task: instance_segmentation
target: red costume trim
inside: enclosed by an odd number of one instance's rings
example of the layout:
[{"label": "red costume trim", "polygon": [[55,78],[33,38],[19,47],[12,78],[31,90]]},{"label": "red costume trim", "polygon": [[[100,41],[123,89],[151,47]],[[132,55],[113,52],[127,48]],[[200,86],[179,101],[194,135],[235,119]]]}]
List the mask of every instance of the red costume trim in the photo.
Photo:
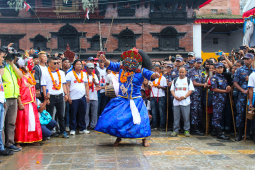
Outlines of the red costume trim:
[{"label": "red costume trim", "polygon": [[254,8],[250,10],[245,12],[244,14],[243,12],[243,18],[248,18],[254,16],[255,16],[255,8]]},{"label": "red costume trim", "polygon": [[196,19],[195,22],[197,24],[201,23],[204,24],[210,24],[208,23],[215,24],[227,24],[225,23],[232,24],[237,24],[244,23],[244,19]]}]

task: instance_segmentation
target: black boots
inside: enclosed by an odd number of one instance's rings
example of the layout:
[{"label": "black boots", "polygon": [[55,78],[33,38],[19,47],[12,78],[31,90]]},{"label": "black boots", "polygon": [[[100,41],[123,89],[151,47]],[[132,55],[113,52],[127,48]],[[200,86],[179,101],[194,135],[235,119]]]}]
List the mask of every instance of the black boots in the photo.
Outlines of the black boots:
[{"label": "black boots", "polygon": [[211,136],[217,136],[216,129],[213,128],[211,132]]},{"label": "black boots", "polygon": [[235,141],[241,141],[242,139],[242,127],[237,127],[237,138],[236,136]]},{"label": "black boots", "polygon": [[204,133],[199,131],[197,125],[195,125],[191,124],[191,134],[193,135],[197,135],[204,136],[205,134]]},{"label": "black boots", "polygon": [[217,139],[230,140],[230,137],[225,136],[225,133],[221,131],[221,130],[219,127],[217,130],[216,128],[217,135]]}]

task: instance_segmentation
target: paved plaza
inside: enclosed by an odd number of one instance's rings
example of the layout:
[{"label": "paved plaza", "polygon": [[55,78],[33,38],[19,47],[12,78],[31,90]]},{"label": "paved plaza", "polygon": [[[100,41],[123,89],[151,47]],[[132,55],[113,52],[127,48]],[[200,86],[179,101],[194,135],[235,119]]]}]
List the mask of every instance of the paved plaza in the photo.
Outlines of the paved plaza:
[{"label": "paved plaza", "polygon": [[13,156],[1,157],[2,161],[0,165],[0,170],[13,170],[20,169],[24,170],[57,169],[67,170],[72,169],[133,169],[137,170],[144,169],[171,169],[184,170],[233,169],[255,169],[255,146],[253,142],[249,140],[245,142],[234,142],[234,137],[229,141],[222,141],[210,136],[199,137],[195,136],[188,138],[181,135],[177,137],[170,137],[170,132],[166,132],[152,131],[152,135],[148,140],[151,146],[146,148],[141,145],[142,140],[130,140],[126,139],[121,142],[119,146],[115,147],[112,145],[116,138],[106,135],[97,133],[92,130],[91,134],[70,136],[70,139],[55,138],[51,138],[51,140],[43,142],[41,146],[24,146],[22,151],[14,154]]}]

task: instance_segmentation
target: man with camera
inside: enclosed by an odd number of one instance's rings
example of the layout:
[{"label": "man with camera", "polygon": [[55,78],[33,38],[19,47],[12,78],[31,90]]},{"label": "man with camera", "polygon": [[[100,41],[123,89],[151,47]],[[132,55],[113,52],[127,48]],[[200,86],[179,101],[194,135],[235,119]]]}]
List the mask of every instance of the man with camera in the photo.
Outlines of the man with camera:
[{"label": "man with camera", "polygon": [[13,48],[9,46],[10,47],[5,47],[1,49],[1,56],[5,56],[4,66],[4,73],[2,78],[3,80],[4,88],[4,92],[6,101],[4,115],[4,127],[3,129],[5,133],[2,133],[3,139],[3,144],[5,141],[5,146],[10,150],[14,151],[18,151],[22,150],[14,145],[14,134],[17,112],[17,99],[19,95],[19,93],[18,78],[22,78],[23,74],[22,73],[16,66],[14,63],[15,56],[19,55],[18,54]]}]

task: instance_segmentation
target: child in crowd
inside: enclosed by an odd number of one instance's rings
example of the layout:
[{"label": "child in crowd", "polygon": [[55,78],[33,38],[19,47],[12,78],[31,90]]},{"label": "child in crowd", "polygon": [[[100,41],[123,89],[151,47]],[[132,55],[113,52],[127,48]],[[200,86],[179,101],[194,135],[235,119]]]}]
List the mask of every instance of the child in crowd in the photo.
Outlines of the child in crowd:
[{"label": "child in crowd", "polygon": [[151,109],[150,100],[146,99],[145,92],[145,90],[143,89],[141,89],[142,99],[143,97],[144,103],[148,111],[148,113],[150,121],[151,121],[152,117],[150,113]]}]

